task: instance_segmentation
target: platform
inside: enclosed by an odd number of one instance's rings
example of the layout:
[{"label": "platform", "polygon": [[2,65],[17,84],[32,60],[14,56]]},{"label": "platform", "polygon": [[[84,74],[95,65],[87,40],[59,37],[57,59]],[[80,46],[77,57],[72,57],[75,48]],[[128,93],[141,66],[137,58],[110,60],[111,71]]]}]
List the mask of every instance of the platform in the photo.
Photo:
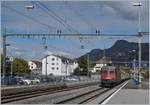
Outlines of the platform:
[{"label": "platform", "polygon": [[135,85],[133,81],[131,79],[122,89],[115,94],[108,100],[106,100],[108,101],[104,103],[109,104],[149,104],[149,84],[147,81],[146,83],[144,82],[141,83],[141,85]]}]

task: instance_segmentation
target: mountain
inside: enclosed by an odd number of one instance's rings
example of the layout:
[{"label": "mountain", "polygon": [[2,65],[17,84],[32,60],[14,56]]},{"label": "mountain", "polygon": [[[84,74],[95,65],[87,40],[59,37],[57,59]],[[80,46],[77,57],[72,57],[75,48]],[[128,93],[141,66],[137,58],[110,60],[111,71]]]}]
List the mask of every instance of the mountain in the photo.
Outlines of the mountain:
[{"label": "mountain", "polygon": [[[138,59],[138,43],[125,41],[126,40],[118,40],[113,46],[107,49],[104,50],[106,51],[99,49],[95,49],[91,50],[88,54],[89,54],[90,62],[94,62],[99,60],[100,59],[104,56],[104,52],[105,52],[105,56],[108,57],[110,57],[112,61],[113,62],[117,61],[118,62],[133,61],[135,55],[137,61]],[[142,55],[142,60],[145,61],[149,61],[149,44],[147,43],[141,43],[142,48],[141,57]],[[82,56],[77,59],[80,59],[84,57],[88,55],[86,54]],[[135,52],[132,51],[136,50],[135,51]]]}]

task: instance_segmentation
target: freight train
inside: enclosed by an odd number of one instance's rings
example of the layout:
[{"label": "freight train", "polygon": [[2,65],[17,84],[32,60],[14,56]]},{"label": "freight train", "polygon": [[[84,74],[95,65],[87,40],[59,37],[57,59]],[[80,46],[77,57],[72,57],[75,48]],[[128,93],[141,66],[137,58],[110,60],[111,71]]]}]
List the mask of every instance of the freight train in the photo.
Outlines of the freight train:
[{"label": "freight train", "polygon": [[110,66],[104,66],[103,68],[102,66],[101,73],[101,87],[111,87],[115,86],[120,83],[128,79],[129,77],[125,75],[122,74],[120,69],[118,68],[120,67]]}]

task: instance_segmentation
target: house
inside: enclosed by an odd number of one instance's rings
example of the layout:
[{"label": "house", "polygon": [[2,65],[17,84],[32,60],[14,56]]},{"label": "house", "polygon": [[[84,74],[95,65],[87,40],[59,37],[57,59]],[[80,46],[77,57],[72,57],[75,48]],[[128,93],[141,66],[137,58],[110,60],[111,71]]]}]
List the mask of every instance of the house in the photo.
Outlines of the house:
[{"label": "house", "polygon": [[105,66],[107,66],[107,65],[112,63],[111,59],[105,56],[103,57],[99,60],[96,62],[96,64],[93,69],[92,72],[101,71],[101,68]]},{"label": "house", "polygon": [[38,61],[32,60],[30,61],[28,61],[29,69],[33,72],[35,72],[40,73],[42,68],[42,63]]},{"label": "house", "polygon": [[78,64],[76,60],[73,60],[66,57],[52,54],[50,55],[45,56],[42,60],[42,74],[45,75],[52,75],[63,76],[67,76],[72,74],[75,68],[76,69],[78,66]]}]

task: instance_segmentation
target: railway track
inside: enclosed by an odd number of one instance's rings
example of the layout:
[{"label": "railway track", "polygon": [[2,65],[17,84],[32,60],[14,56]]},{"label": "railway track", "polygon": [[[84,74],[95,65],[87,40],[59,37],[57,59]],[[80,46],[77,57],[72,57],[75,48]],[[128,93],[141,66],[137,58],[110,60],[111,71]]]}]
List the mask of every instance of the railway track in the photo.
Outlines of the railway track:
[{"label": "railway track", "polygon": [[[57,96],[56,99],[57,101],[53,103],[56,104],[84,104],[92,102],[92,101],[100,96],[100,97],[104,95],[106,97],[104,97],[99,100],[99,104],[100,104],[104,101],[112,94],[120,88],[124,83],[124,82],[120,84],[119,85],[112,88],[107,88],[97,87],[96,89],[92,89],[92,88],[84,92],[79,93],[72,95],[68,96],[70,97],[65,97],[59,100],[57,100]],[[10,96],[1,97],[1,103],[6,103],[18,101],[25,99],[26,99],[39,96],[51,94],[67,91],[77,89],[88,87],[91,85],[88,84],[86,85],[74,86],[63,88],[60,87],[60,88],[45,90],[46,91],[41,90],[43,91],[32,92],[23,94],[12,95]]]},{"label": "railway track", "polygon": [[1,98],[1,102],[2,104],[11,102],[16,101],[17,101],[30,98],[44,95],[51,94],[59,92],[67,91],[77,89],[84,88],[92,85],[94,84],[88,84],[84,85],[75,86],[65,87],[67,86],[62,87],[58,87],[50,89],[42,90],[41,90],[30,92],[17,94],[8,96],[2,96]]},{"label": "railway track", "polygon": [[116,88],[116,90],[112,92],[105,97],[101,100],[100,100],[99,104],[101,104],[103,102],[111,95],[123,85],[123,84],[124,83],[120,84],[119,85],[112,88],[100,88],[90,91],[87,92],[73,97],[66,99],[56,103],[57,104],[85,104],[95,99],[101,95],[107,93],[108,91],[113,89]]},{"label": "railway track", "polygon": [[78,104],[82,104],[93,98],[102,94],[109,90],[109,88],[100,88],[90,91],[86,92],[86,93],[75,96],[64,100],[56,103],[57,104],[72,104],[77,103]]}]

